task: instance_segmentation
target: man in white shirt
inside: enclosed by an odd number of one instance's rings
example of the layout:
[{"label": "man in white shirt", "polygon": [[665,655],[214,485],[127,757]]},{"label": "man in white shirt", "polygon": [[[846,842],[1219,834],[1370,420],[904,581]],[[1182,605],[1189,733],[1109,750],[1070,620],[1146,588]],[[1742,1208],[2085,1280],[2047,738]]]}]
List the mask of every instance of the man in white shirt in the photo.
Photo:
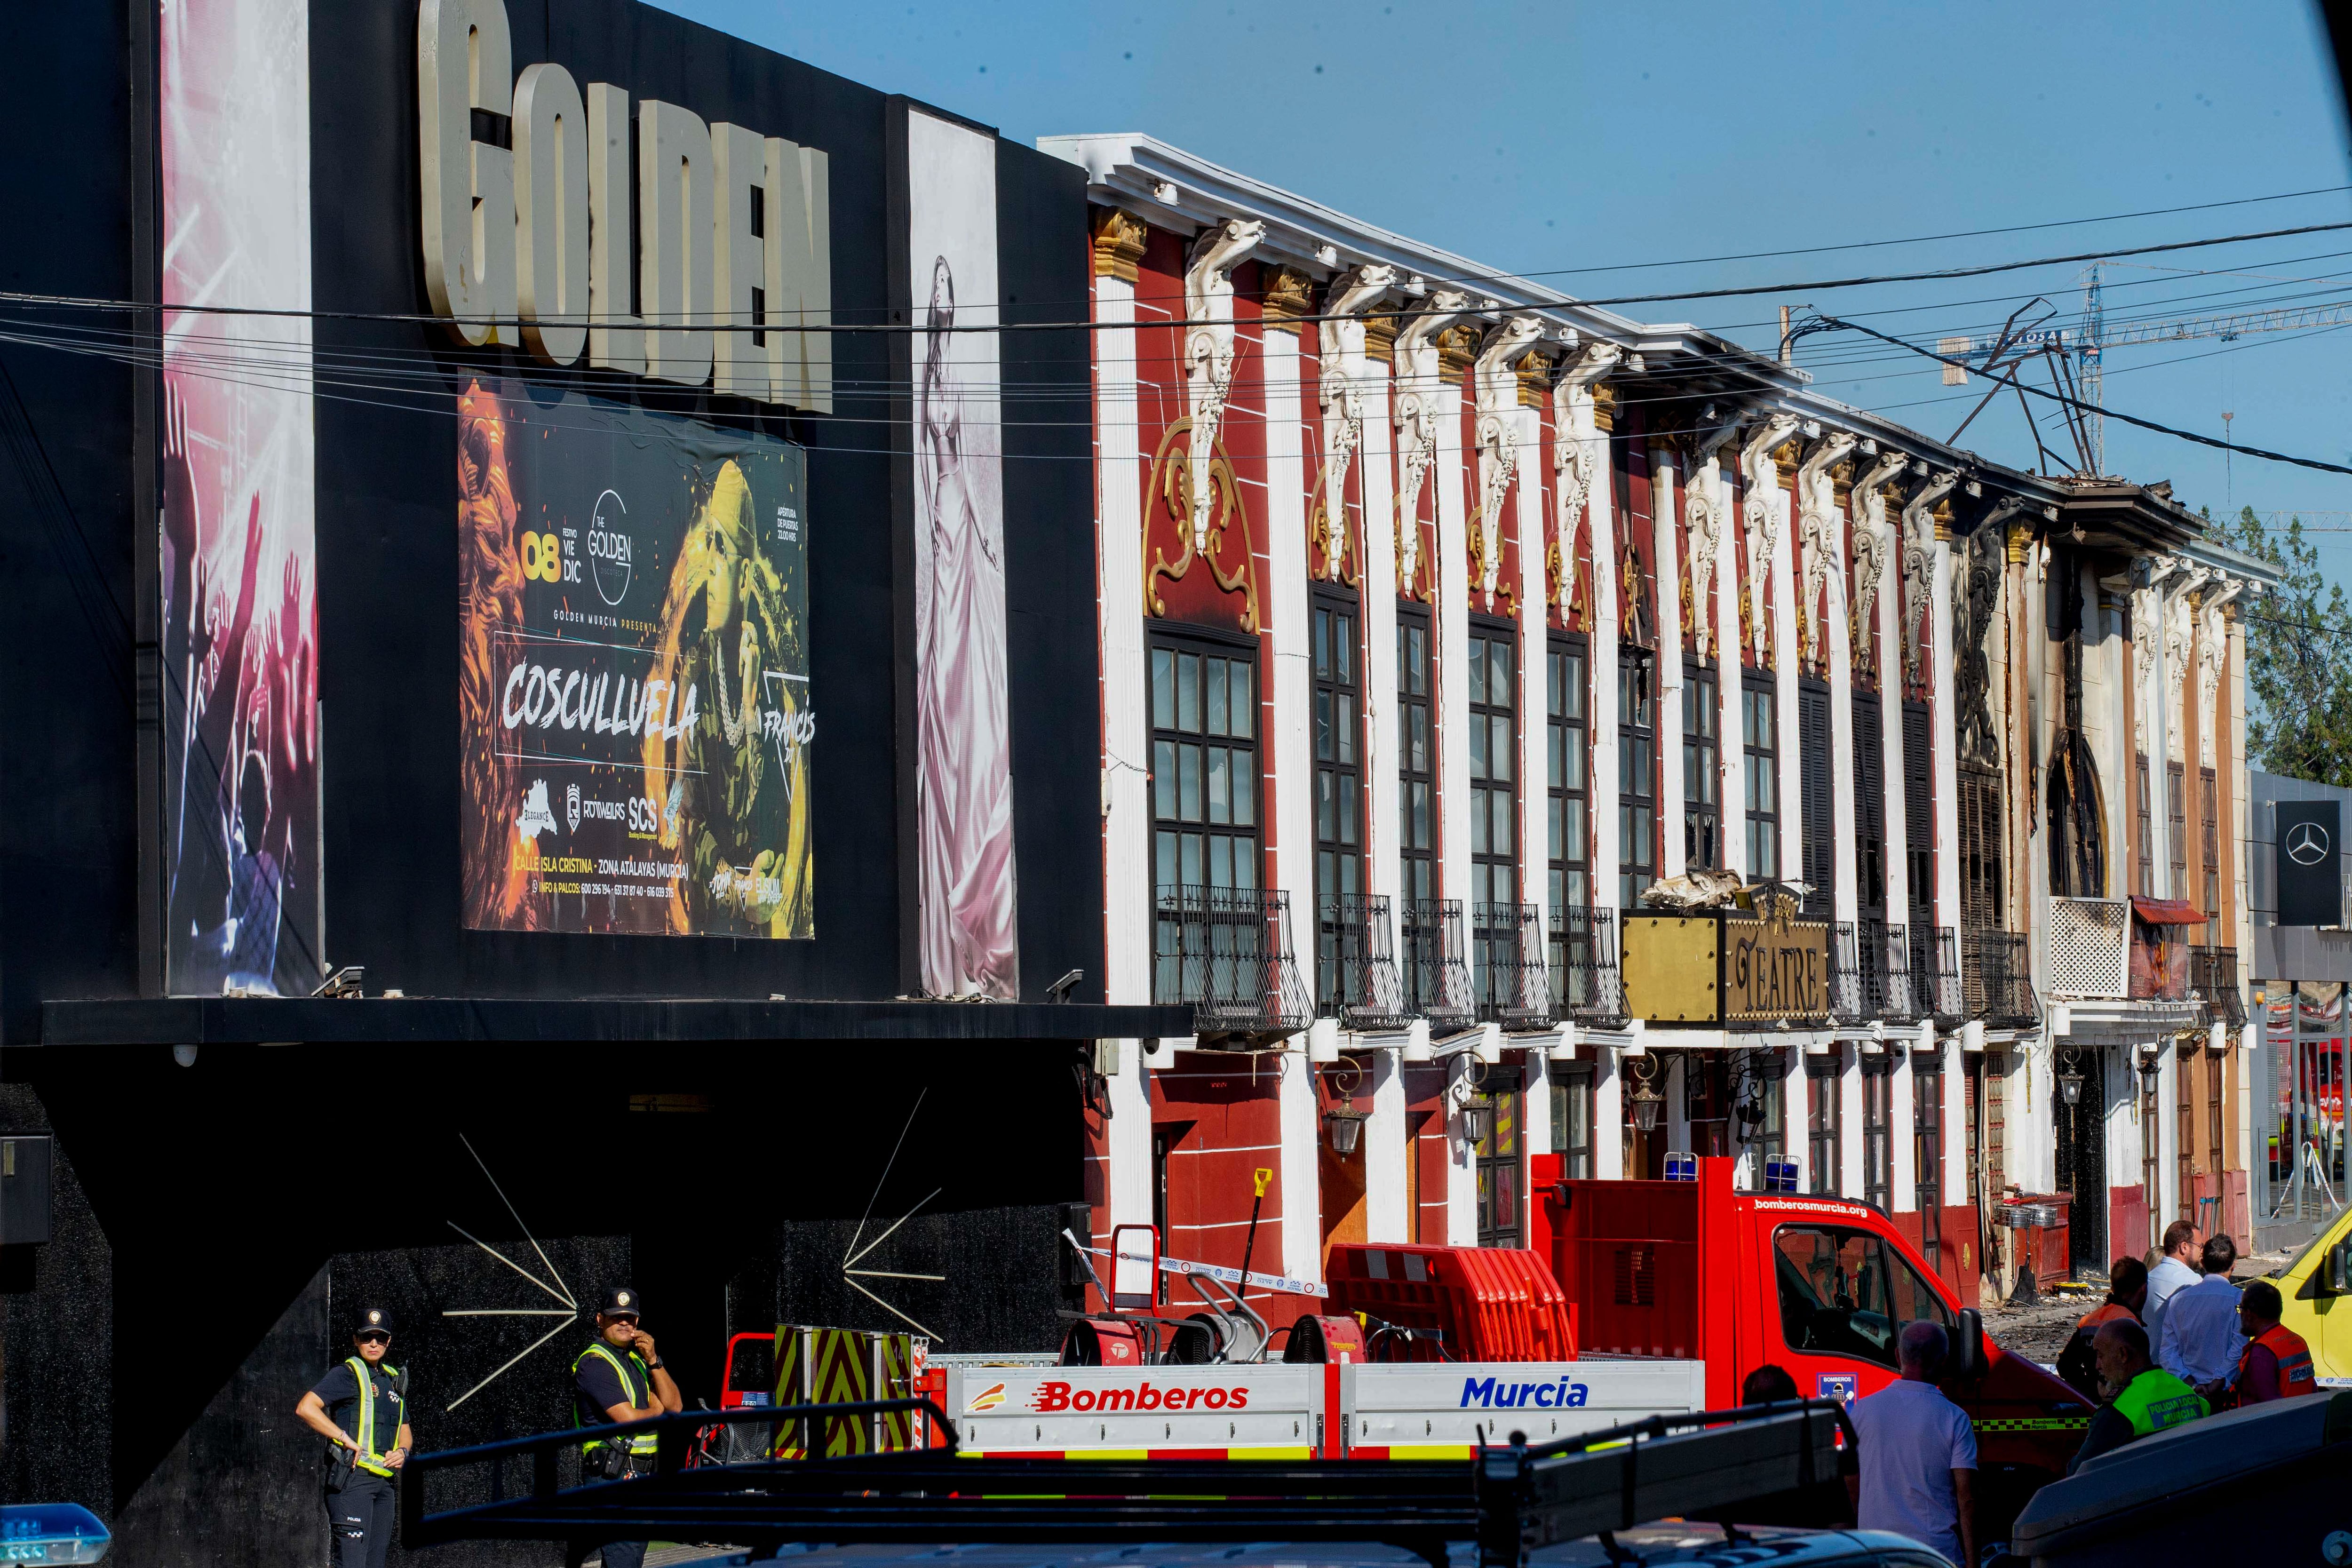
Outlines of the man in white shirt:
[{"label": "man in white shirt", "polygon": [[2246,1342],[2236,1314],[2242,1293],[2229,1277],[2236,1258],[2233,1241],[2225,1235],[2217,1235],[2205,1243],[2201,1256],[2205,1275],[2194,1285],[2173,1294],[2164,1312],[2158,1363],[2211,1402],[2224,1387],[2239,1362]]},{"label": "man in white shirt", "polygon": [[2164,1310],[2173,1294],[2196,1283],[2200,1276],[2196,1265],[2200,1253],[2199,1237],[2195,1226],[2187,1220],[2175,1220],[2165,1229],[2162,1239],[2163,1258],[2148,1271],[2147,1294],[2142,1315],[2152,1347],[2161,1347]]},{"label": "man in white shirt", "polygon": [[1848,1406],[1857,1442],[1860,1476],[1849,1479],[1860,1529],[1890,1531],[1919,1541],[1958,1564],[1973,1564],[1977,1559],[1973,1487],[1978,1463],[1977,1443],[1969,1417],[1934,1386],[1949,1357],[1950,1342],[1942,1325],[1920,1320],[1905,1325],[1898,1338],[1899,1381]]}]

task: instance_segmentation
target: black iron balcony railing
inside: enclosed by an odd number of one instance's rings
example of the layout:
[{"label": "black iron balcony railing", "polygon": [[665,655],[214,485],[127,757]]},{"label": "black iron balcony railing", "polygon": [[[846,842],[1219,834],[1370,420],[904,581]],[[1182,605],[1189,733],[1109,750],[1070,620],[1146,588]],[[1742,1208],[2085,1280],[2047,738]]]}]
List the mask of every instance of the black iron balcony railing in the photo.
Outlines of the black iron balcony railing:
[{"label": "black iron balcony railing", "polygon": [[1513,1030],[1538,1029],[1549,1023],[1551,1009],[1543,931],[1537,906],[1529,904],[1475,904],[1472,908],[1471,971],[1479,1019]]},{"label": "black iron balcony railing", "polygon": [[1979,930],[1968,932],[1968,963],[1962,977],[1967,1016],[2000,1028],[2031,1026],[2040,1016],[2030,973],[2026,938],[2021,934],[1995,930]]},{"label": "black iron balcony railing", "polygon": [[1186,887],[1161,889],[1156,899],[1154,1001],[1162,1004],[1186,1004],[1194,1007],[1196,1030],[1204,1037],[1279,1037],[1305,1029],[1313,1018],[1309,997],[1291,949],[1286,894],[1279,891]]},{"label": "black iron balcony railing", "polygon": [[1614,910],[1572,906],[1553,908],[1549,932],[1550,987],[1555,1018],[1608,1028],[1622,1027],[1626,1021]]},{"label": "black iron balcony railing", "polygon": [[2209,1026],[2219,1021],[2233,1030],[2242,1027],[2248,1018],[2245,1005],[2238,982],[2238,953],[2235,948],[2221,946],[2201,946],[2191,949],[2189,984],[2200,1004],[2201,1021]]},{"label": "black iron balcony railing", "polygon": [[1837,1022],[1847,1024],[1858,1023],[1864,1016],[1864,994],[1857,935],[1853,922],[1841,921],[1832,926],[1829,953],[1829,995],[1831,1015]]},{"label": "black iron balcony railing", "polygon": [[1349,1029],[1391,1032],[1403,1027],[1409,1016],[1393,953],[1393,931],[1389,898],[1349,895],[1323,899],[1319,910],[1316,974],[1319,1014],[1336,1017]]},{"label": "black iron balcony railing", "polygon": [[1858,923],[1858,942],[1862,963],[1864,1005],[1872,1016],[1893,1022],[1907,1022],[1917,1016],[1910,976],[1910,952],[1906,926],[1876,917],[1864,917]]},{"label": "black iron balcony railing", "polygon": [[1931,1019],[1939,1028],[1954,1026],[1965,1016],[1965,1003],[1959,970],[1957,932],[1953,928],[1914,925],[1908,928],[1910,956],[1909,973],[1913,994],[1913,1016]]},{"label": "black iron balcony railing", "polygon": [[1434,1031],[1465,1030],[1475,1022],[1475,997],[1464,951],[1463,917],[1460,900],[1407,900],[1402,906],[1401,971],[1407,1014],[1426,1018]]}]

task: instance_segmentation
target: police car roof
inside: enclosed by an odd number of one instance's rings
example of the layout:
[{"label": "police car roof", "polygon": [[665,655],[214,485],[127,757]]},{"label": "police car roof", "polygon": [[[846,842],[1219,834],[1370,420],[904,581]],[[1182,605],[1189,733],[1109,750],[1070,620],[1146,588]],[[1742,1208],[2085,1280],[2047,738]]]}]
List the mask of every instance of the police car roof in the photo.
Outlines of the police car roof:
[{"label": "police car roof", "polygon": [[[1404,1549],[1369,1543],[1106,1543],[1055,1547],[993,1545],[913,1547],[886,1544],[784,1549],[776,1559],[758,1559],[814,1568],[1427,1568],[1423,1559]],[[1945,1559],[1911,1539],[1879,1531],[1842,1531],[1759,1527],[1743,1531],[1744,1542],[1731,1542],[1718,1525],[1676,1523],[1646,1525],[1614,1533],[1619,1549],[1637,1554],[1644,1568],[1749,1568],[1765,1559],[1779,1568],[1950,1568]],[[1529,1555],[1530,1568],[1604,1568],[1615,1560],[1596,1539],[1545,1546]],[[1456,1543],[1451,1558],[1457,1563],[1476,1561],[1475,1542]],[[713,1564],[747,1563],[740,1554],[699,1560]]]},{"label": "police car roof", "polygon": [[2228,1492],[2243,1513],[2259,1493],[2263,1473],[2305,1458],[2325,1444],[2352,1439],[2352,1391],[2271,1402],[2191,1422],[2137,1440],[2088,1461],[2075,1476],[2044,1486],[2021,1512],[2012,1532],[2011,1551],[2028,1558],[2078,1531],[2171,1529],[2180,1520],[2181,1494],[2217,1487],[2245,1489]]}]

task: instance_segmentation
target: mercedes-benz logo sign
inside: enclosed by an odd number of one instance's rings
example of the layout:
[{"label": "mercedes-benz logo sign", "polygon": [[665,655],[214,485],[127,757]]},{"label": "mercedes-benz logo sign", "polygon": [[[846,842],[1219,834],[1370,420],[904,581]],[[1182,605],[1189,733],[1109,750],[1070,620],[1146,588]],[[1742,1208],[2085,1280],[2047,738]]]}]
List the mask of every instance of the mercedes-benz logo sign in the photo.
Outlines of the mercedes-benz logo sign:
[{"label": "mercedes-benz logo sign", "polygon": [[2323,860],[2330,851],[2330,837],[2326,828],[2315,822],[2304,821],[2291,827],[2285,841],[2285,849],[2289,858],[2298,866],[2314,866]]}]

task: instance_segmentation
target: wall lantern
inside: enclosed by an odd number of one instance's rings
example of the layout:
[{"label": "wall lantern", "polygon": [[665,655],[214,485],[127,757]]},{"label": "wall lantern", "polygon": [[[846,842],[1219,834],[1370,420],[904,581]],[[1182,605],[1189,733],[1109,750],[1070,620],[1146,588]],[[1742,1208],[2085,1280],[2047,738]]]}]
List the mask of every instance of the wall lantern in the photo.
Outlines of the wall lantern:
[{"label": "wall lantern", "polygon": [[1655,1059],[1646,1057],[1635,1059],[1639,1063],[1630,1098],[1633,1113],[1637,1129],[1645,1134],[1654,1131],[1664,1097],[1654,1088]]},{"label": "wall lantern", "polygon": [[2083,1075],[2075,1068],[2075,1051],[2070,1047],[2063,1057],[2063,1069],[2056,1075],[2058,1087],[2064,1104],[2071,1108],[2079,1105],[2084,1080]]},{"label": "wall lantern", "polygon": [[2152,1099],[2158,1094],[2160,1087],[2160,1056],[2154,1051],[2140,1058],[2139,1070],[2143,1097]]},{"label": "wall lantern", "polygon": [[[1325,1110],[1322,1118],[1326,1139],[1333,1154],[1342,1158],[1352,1156],[1360,1149],[1366,1114],[1352,1108],[1352,1098],[1361,1084],[1362,1069],[1355,1061],[1344,1059],[1324,1072],[1326,1089],[1337,1101]],[[1345,1087],[1331,1081],[1341,1068],[1347,1072]]]},{"label": "wall lantern", "polygon": [[1469,1144],[1477,1145],[1485,1142],[1492,1130],[1495,1107],[1489,1101],[1474,1099],[1463,1103],[1460,1108],[1465,1139]]}]

